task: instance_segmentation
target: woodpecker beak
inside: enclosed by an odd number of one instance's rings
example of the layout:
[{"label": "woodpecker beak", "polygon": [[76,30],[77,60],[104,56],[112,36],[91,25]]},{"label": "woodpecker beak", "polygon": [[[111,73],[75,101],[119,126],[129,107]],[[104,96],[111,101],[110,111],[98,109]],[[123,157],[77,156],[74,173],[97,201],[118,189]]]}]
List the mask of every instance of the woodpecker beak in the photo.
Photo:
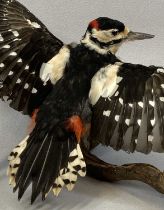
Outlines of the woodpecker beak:
[{"label": "woodpecker beak", "polygon": [[155,37],[155,35],[152,35],[144,33],[130,31],[127,36],[127,40],[130,41],[139,40],[150,39]]}]

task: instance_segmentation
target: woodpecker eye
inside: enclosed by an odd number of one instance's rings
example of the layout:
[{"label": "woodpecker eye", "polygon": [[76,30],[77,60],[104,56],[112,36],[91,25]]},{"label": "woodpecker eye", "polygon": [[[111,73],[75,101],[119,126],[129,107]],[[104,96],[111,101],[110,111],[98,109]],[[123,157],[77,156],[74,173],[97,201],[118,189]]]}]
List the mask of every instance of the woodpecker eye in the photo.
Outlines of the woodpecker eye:
[{"label": "woodpecker eye", "polygon": [[112,35],[115,36],[118,34],[118,31],[112,31]]}]

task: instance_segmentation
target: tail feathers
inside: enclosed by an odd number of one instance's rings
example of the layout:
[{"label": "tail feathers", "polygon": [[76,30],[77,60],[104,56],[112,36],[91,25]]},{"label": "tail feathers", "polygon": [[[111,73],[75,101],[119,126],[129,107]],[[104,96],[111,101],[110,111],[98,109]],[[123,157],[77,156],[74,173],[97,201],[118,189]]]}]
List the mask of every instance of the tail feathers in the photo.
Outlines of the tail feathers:
[{"label": "tail feathers", "polygon": [[77,177],[78,175],[84,177],[86,174],[86,166],[80,147],[78,143],[77,146],[71,153],[70,152],[67,168],[62,169],[60,172],[60,174],[56,179],[53,186],[53,192],[55,196],[58,196],[60,192],[64,185],[65,185],[68,190],[68,191],[72,191],[74,187],[77,180]]},{"label": "tail feathers", "polygon": [[9,185],[12,185],[10,186],[15,187],[16,185],[16,180],[15,180],[18,169],[20,165],[21,160],[20,157],[20,156],[26,147],[27,145],[27,143],[29,136],[28,136],[16,146],[10,154],[8,158],[9,164],[9,166],[7,170],[7,174],[9,177]]},{"label": "tail feathers", "polygon": [[43,201],[51,190],[57,197],[65,185],[69,192],[74,188],[78,175],[83,177],[86,173],[86,167],[84,159],[79,145],[76,140],[71,138],[64,142],[60,141],[55,142],[53,138],[46,135],[43,142],[35,142],[35,138],[31,140],[29,135],[17,146],[14,149],[9,156],[9,167],[7,173],[9,177],[9,183],[14,189],[15,192],[18,188],[18,197],[20,200],[25,191],[32,181],[32,191],[31,202],[32,204],[41,192]]}]

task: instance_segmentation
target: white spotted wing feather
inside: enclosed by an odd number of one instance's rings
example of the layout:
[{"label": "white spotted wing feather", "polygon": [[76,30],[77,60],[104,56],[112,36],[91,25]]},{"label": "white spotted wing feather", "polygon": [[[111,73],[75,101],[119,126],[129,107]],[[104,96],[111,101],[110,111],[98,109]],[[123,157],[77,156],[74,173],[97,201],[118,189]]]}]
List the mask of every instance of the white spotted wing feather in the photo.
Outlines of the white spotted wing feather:
[{"label": "white spotted wing feather", "polygon": [[32,14],[22,5],[18,2],[14,0],[0,0],[0,45],[0,98],[7,96],[8,100],[11,100],[10,106],[15,109],[19,111],[23,111],[24,114],[31,114],[36,107],[42,103],[41,97],[44,101],[44,99],[51,90],[52,86],[50,80],[45,82],[41,80],[40,75],[40,71],[42,64],[47,62],[55,56],[63,46],[63,43],[50,33],[44,25]]},{"label": "white spotted wing feather", "polygon": [[[113,70],[116,69],[116,65],[111,66],[105,71],[111,71],[110,74],[102,74],[102,70],[93,78],[90,93],[91,93],[90,97],[93,107],[93,121],[91,133],[91,137],[105,145],[109,145],[116,150],[122,149],[129,152],[140,151],[138,152],[148,153],[152,150],[158,152],[164,152],[164,75],[164,69],[152,66],[148,67],[140,65],[126,64],[122,63],[122,65],[117,66],[117,71]],[[98,88],[98,95],[95,95],[94,91],[94,87]],[[115,77],[110,77],[113,71],[115,73]],[[104,98],[104,89],[106,94]]]}]

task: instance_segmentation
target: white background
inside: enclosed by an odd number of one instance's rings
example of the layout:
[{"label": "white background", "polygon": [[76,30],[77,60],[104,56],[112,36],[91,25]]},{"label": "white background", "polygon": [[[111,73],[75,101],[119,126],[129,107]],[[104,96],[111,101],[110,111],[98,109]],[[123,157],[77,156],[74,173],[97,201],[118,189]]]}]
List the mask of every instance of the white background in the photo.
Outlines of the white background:
[{"label": "white background", "polygon": [[[66,43],[74,41],[79,41],[85,32],[88,23],[91,20],[100,16],[106,16],[120,20],[128,25],[132,30],[137,31],[151,33],[156,35],[155,39],[131,43],[123,46],[118,55],[124,60],[128,62],[139,63],[149,65],[153,64],[158,65],[164,65],[164,1],[162,0],[113,0],[51,0],[21,0],[38,18],[42,20],[55,35]],[[97,181],[90,178],[79,179],[74,191],[71,193],[64,190],[62,194],[56,200],[51,194],[43,204],[39,198],[33,206],[30,205],[30,188],[27,192],[21,202],[17,202],[17,194],[13,194],[11,189],[8,185],[8,181],[6,176],[7,160],[7,156],[13,148],[27,133],[27,129],[29,121],[28,116],[23,116],[15,111],[10,109],[6,103],[2,102],[0,104],[0,210],[20,210],[25,209],[33,210],[37,209],[48,210],[81,210],[108,210],[112,209],[117,210],[149,210],[164,209],[164,196],[143,183],[126,181],[112,184]],[[106,161],[118,164],[133,162],[145,162],[153,164],[163,170],[164,168],[164,155],[152,153],[146,156],[139,153],[129,155],[124,152],[116,152],[109,148],[98,147],[94,152],[101,158]]]}]

